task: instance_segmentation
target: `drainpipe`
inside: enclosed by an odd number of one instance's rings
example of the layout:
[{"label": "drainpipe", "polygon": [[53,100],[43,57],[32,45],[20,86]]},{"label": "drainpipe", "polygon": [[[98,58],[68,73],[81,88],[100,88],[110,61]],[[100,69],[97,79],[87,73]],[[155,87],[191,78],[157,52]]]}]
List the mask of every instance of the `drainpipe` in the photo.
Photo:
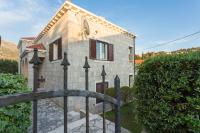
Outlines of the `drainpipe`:
[{"label": "drainpipe", "polygon": [[136,47],[135,42],[136,37],[134,35],[133,42],[133,52],[134,58],[133,56],[134,60],[134,80],[135,82],[135,76],[136,72],[135,71],[136,71],[135,58],[135,45]]}]

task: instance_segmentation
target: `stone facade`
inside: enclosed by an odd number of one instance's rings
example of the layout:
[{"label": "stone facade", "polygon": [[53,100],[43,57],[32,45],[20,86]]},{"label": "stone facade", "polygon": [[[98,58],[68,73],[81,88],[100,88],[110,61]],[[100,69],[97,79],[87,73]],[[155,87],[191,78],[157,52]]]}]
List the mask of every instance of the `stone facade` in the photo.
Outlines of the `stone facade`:
[{"label": "stone facade", "polygon": [[[44,88],[51,90],[56,89],[63,89],[63,67],[60,65],[62,60],[63,59],[50,62],[49,59],[49,44],[53,42],[57,39],[61,37],[62,39],[62,53],[67,52],[70,64],[68,72],[68,89],[75,89],[84,90],[85,82],[85,75],[83,67],[85,59],[85,55],[89,57],[89,39],[96,39],[113,44],[114,48],[114,61],[102,61],[89,59],[90,70],[89,71],[89,91],[96,91],[96,84],[102,81],[101,77],[102,65],[105,65],[106,74],[106,82],[108,82],[109,87],[114,87],[114,76],[119,75],[121,82],[121,86],[129,86],[129,75],[134,75],[134,66],[133,62],[129,62],[130,47],[134,48],[135,37],[123,33],[115,28],[111,27],[107,25],[101,21],[97,21],[97,19],[93,19],[93,17],[87,16],[83,13],[72,10],[68,10],[57,22],[57,23],[52,26],[50,30],[49,30],[40,38],[34,43],[42,43],[46,49],[45,58],[42,63],[40,67],[40,76],[43,76],[45,79]],[[69,106],[70,110],[79,110],[85,107],[85,102],[84,98],[76,97],[69,97]],[[84,19],[89,23],[90,34],[86,36],[83,33],[83,27],[82,23]],[[101,104],[96,105],[96,99],[91,98],[90,102],[90,106],[93,111],[96,112],[95,108]],[[58,103],[62,106],[62,99],[57,99]],[[32,80],[32,74],[29,75],[29,80]],[[79,9],[84,12],[85,10]],[[70,5],[73,6],[73,4]]]}]

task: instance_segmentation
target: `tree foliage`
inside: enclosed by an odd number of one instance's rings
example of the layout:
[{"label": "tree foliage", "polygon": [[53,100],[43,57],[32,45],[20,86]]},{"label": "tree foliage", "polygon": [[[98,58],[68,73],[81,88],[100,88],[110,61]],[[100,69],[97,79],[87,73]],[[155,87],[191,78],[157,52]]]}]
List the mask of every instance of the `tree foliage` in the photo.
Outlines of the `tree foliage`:
[{"label": "tree foliage", "polygon": [[18,65],[17,61],[11,60],[4,60],[0,59],[0,73],[7,73],[16,74],[18,70]]},{"label": "tree foliage", "polygon": [[136,95],[138,100],[137,104],[138,116],[142,123],[154,133],[158,132],[163,133],[169,133],[200,132],[200,69],[200,52],[196,52],[194,53],[185,54],[177,55],[167,55],[155,57],[145,61],[140,67],[135,83]]},{"label": "tree foliage", "polygon": [[[11,105],[6,107],[0,108],[0,132],[9,133],[23,133],[27,132],[28,127],[30,126],[30,122],[29,118],[31,109],[31,107],[30,103],[19,103],[21,104]],[[0,74],[0,96],[17,93],[22,92],[27,92],[28,90],[27,86],[26,88],[26,83],[25,79],[21,76],[20,75],[4,74]]]}]

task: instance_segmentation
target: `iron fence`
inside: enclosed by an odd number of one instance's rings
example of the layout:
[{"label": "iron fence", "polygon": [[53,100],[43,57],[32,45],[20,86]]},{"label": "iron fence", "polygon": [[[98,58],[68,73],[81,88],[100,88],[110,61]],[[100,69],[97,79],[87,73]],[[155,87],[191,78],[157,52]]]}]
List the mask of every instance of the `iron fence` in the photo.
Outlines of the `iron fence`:
[{"label": "iron fence", "polygon": [[85,70],[85,90],[68,90],[68,68],[70,64],[68,60],[67,55],[68,54],[64,53],[64,57],[62,62],[61,65],[63,66],[64,74],[63,76],[64,80],[64,85],[63,89],[52,91],[42,91],[38,90],[39,86],[39,66],[41,62],[38,56],[38,50],[34,48],[34,54],[32,59],[29,63],[33,64],[33,72],[34,73],[33,80],[33,91],[28,93],[19,93],[11,95],[0,96],[0,107],[3,107],[19,103],[33,101],[33,129],[33,133],[37,133],[37,109],[38,109],[37,105],[38,100],[49,98],[64,97],[64,133],[68,133],[67,111],[68,113],[68,97],[71,96],[76,96],[85,97],[86,99],[86,133],[89,133],[89,98],[95,98],[99,99],[103,101],[103,133],[106,133],[105,108],[106,101],[107,102],[115,105],[115,133],[121,133],[120,116],[120,78],[116,75],[115,79],[114,80],[114,85],[115,91],[116,93],[115,98],[105,95],[105,82],[106,74],[104,65],[101,73],[104,92],[104,94],[99,93],[95,92],[89,91],[89,76],[88,76],[90,65],[89,65],[87,57],[85,57],[85,63],[83,67]]}]

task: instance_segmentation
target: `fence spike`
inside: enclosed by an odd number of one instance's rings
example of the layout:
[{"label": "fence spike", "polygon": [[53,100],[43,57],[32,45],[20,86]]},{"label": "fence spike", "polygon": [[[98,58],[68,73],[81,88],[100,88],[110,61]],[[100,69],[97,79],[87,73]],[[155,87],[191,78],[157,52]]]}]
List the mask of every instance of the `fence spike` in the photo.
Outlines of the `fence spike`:
[{"label": "fence spike", "polygon": [[65,66],[69,66],[70,64],[68,60],[68,57],[66,52],[64,52],[64,57],[62,62],[61,65]]},{"label": "fence spike", "polygon": [[[61,64],[61,65],[65,66],[63,67],[64,73],[64,90],[65,92],[68,91],[68,67],[70,64],[68,60],[67,54],[68,53],[64,52],[64,56],[63,60]],[[68,131],[68,115],[67,117],[68,109],[68,98],[66,95],[64,98],[64,133],[67,133]]]},{"label": "fence spike", "polygon": [[83,68],[88,69],[86,68],[90,68],[90,66],[88,62],[88,57],[86,55],[85,59],[85,63],[83,67]]},{"label": "fence spike", "polygon": [[[106,133],[106,125],[105,114],[106,102],[107,101],[103,100],[103,133]],[[103,93],[105,97],[105,78],[106,74],[104,64],[102,67],[102,74],[101,72],[103,86]]]},{"label": "fence spike", "polygon": [[102,71],[101,76],[103,76],[101,77],[106,76],[105,68],[104,64],[102,67]]},{"label": "fence spike", "polygon": [[121,102],[120,93],[120,79],[118,75],[117,74],[114,80],[115,95],[115,99],[117,100],[117,105],[115,105],[115,133],[121,133],[121,129],[120,116],[120,100]]},{"label": "fence spike", "polygon": [[[85,88],[87,92],[89,89],[89,79],[88,74],[90,66],[89,65],[87,55],[85,58],[85,63],[83,67],[84,69],[85,67]],[[86,104],[86,133],[89,133],[89,97],[86,97],[86,102],[85,100]]]},{"label": "fence spike", "polygon": [[35,48],[34,50],[34,54],[32,58],[29,63],[31,64],[38,65],[42,63],[39,57],[38,56],[38,49]]},{"label": "fence spike", "polygon": [[[42,63],[38,56],[38,49],[34,49],[34,54],[30,62],[28,63],[33,64],[33,91],[34,93],[38,91],[37,90],[39,86],[38,87],[39,83],[38,84],[39,79],[38,81],[39,75],[39,64],[40,64]],[[37,133],[37,102],[38,104],[37,100],[33,100],[33,107],[32,105],[33,111],[33,117],[32,115],[33,119],[33,128],[32,126],[33,133]]]}]

